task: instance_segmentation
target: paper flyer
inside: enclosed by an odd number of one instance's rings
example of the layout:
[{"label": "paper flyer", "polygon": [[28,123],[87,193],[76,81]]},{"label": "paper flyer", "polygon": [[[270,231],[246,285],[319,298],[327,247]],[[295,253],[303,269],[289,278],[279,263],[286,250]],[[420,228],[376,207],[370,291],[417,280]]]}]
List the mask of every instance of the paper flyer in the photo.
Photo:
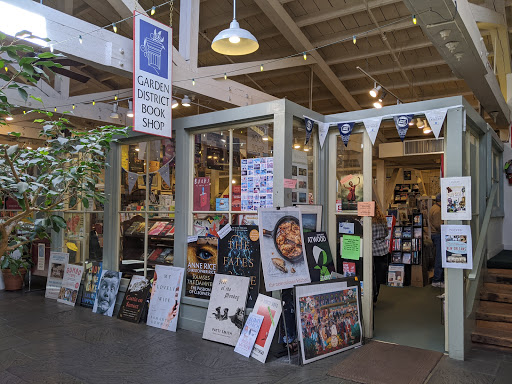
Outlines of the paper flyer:
[{"label": "paper flyer", "polygon": [[48,277],[46,287],[45,297],[52,299],[57,299],[59,294],[63,279],[65,271],[66,266],[69,261],[69,254],[62,252],[50,252],[50,256],[48,272]]},{"label": "paper flyer", "polygon": [[467,176],[465,177],[461,177],[441,178],[441,216],[442,220],[472,220],[471,195],[471,176]]},{"label": "paper flyer", "polygon": [[84,269],[84,267],[79,265],[67,264],[65,270],[60,290],[58,296],[57,301],[68,305],[75,306],[82,277]]},{"label": "paper flyer", "polygon": [[473,264],[472,243],[471,228],[469,225],[441,225],[441,242],[442,268],[473,269]]}]

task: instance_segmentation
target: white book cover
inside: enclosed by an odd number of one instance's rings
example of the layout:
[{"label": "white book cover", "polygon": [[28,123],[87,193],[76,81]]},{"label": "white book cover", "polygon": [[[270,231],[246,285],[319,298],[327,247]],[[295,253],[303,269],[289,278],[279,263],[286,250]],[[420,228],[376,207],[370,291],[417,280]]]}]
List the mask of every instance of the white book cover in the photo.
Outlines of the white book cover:
[{"label": "white book cover", "polygon": [[57,301],[68,305],[75,306],[76,301],[82,277],[84,270],[84,266],[75,265],[71,264],[67,264],[66,267]]},{"label": "white book cover", "polygon": [[184,268],[170,266],[156,265],[155,270],[147,321],[146,325],[175,332],[177,327],[179,310],[181,298],[181,292],[184,273]]},{"label": "white book cover", "polygon": [[92,312],[108,316],[112,316],[115,307],[116,299],[120,284],[122,272],[102,270],[102,272],[96,293],[93,309]]},{"label": "white book cover", "polygon": [[233,346],[236,345],[242,329],[245,316],[245,310],[250,280],[249,277],[221,274],[216,274],[214,278],[203,334],[203,339],[214,341]]},{"label": "white book cover", "polygon": [[294,285],[307,283],[311,282],[305,251],[301,211],[297,208],[284,208],[280,209],[270,208],[260,208],[258,212],[259,220],[261,260],[266,290],[269,292],[293,287]]},{"label": "white book cover", "polygon": [[442,220],[472,220],[471,193],[471,176],[466,177],[461,177],[441,178],[441,216]]},{"label": "white book cover", "polygon": [[255,313],[251,313],[248,318],[236,345],[234,351],[246,357],[249,357],[253,349],[255,342],[263,321],[264,317]]},{"label": "white book cover", "polygon": [[280,300],[265,295],[259,294],[252,313],[258,314],[264,317],[262,324],[258,333],[254,347],[250,356],[263,363],[264,363],[266,359],[281,315],[282,309]]},{"label": "white book cover", "polygon": [[45,296],[47,298],[53,299],[57,299],[59,294],[63,279],[65,270],[67,265],[69,261],[69,254],[62,252],[50,252],[50,256]]},{"label": "white book cover", "polygon": [[442,267],[445,268],[472,269],[473,267],[472,240],[471,229],[470,225],[441,225],[441,231]]}]

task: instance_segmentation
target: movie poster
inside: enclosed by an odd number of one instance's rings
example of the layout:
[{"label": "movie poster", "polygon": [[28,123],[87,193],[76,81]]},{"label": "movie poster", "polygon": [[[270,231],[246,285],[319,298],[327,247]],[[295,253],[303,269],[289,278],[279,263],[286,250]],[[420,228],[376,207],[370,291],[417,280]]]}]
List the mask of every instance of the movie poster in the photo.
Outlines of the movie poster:
[{"label": "movie poster", "polygon": [[188,243],[187,252],[186,292],[185,296],[205,299],[209,299],[215,274],[217,269],[218,251],[217,252],[218,242],[218,237],[199,237],[196,242]]},{"label": "movie poster", "polygon": [[112,316],[115,307],[116,299],[120,284],[122,273],[108,270],[102,270],[101,278],[100,279],[97,290],[92,312],[108,316]]},{"label": "movie poster", "polygon": [[76,301],[84,269],[84,267],[79,265],[67,264],[65,270],[60,290],[58,296],[57,301],[68,305],[75,306]]},{"label": "movie poster", "polygon": [[47,298],[53,299],[57,299],[59,294],[63,279],[65,271],[66,266],[69,261],[69,254],[62,252],[50,252],[50,256],[45,296]]},{"label": "movie poster", "polygon": [[261,362],[264,363],[266,359],[281,315],[282,309],[280,300],[259,294],[252,313],[255,313],[264,317],[262,324],[258,333],[254,347],[250,356]]},{"label": "movie poster", "polygon": [[341,200],[341,211],[353,211],[357,210],[357,203],[363,201],[363,174],[350,174],[352,175],[342,176],[341,177],[338,187],[337,199]]},{"label": "movie poster", "polygon": [[102,270],[102,262],[85,262],[85,268],[84,283],[83,290],[80,305],[89,308],[93,308],[97,289]]},{"label": "movie poster", "polygon": [[241,333],[245,316],[245,310],[250,278],[248,277],[220,274],[216,274],[214,279],[206,318],[203,333],[203,339],[214,341],[233,346],[237,346],[236,345]]},{"label": "movie poster", "polygon": [[441,225],[441,231],[442,267],[445,268],[472,269],[473,267],[472,242],[471,229],[470,225]]},{"label": "movie poster", "polygon": [[304,237],[305,247],[311,280],[313,282],[328,280],[330,280],[331,273],[335,270],[334,262],[328,241],[327,236],[325,232],[305,232]]},{"label": "movie poster", "polygon": [[169,266],[155,265],[155,271],[147,320],[147,325],[158,328],[175,332],[177,327],[179,310],[181,298],[181,290],[184,272],[183,268]]},{"label": "movie poster", "polygon": [[308,265],[304,250],[304,246],[301,214],[299,208],[285,208],[281,209],[267,208],[263,208],[258,211],[259,220],[260,242],[262,265],[266,291],[272,291],[290,288],[297,284],[309,283],[311,280],[309,273]]},{"label": "movie poster", "polygon": [[217,273],[239,276],[245,276],[250,278],[249,294],[247,301],[247,308],[252,308],[256,300],[259,291],[260,259],[260,247],[258,226],[254,225],[249,225],[245,226],[231,226],[231,232],[227,234],[224,238],[218,240],[218,264]]},{"label": "movie poster", "polygon": [[210,211],[210,177],[199,177],[194,179],[193,194],[193,211]]},{"label": "movie poster", "polygon": [[442,220],[472,220],[471,197],[471,176],[466,177],[461,177],[441,178],[441,216]]},{"label": "movie poster", "polygon": [[263,321],[264,317],[253,312],[249,314],[249,315],[236,345],[234,351],[246,357],[249,357],[253,349],[255,342]]},{"label": "movie poster", "polygon": [[339,282],[333,281],[320,284],[301,285],[295,287],[295,296],[297,312],[297,325],[302,361],[306,364],[360,345],[362,344],[358,286],[347,286],[345,282]]},{"label": "movie poster", "polygon": [[118,314],[118,318],[124,320],[136,323],[140,322],[141,317],[150,291],[150,283],[148,279],[143,276],[138,275],[134,275],[131,279],[126,293],[123,300]]}]

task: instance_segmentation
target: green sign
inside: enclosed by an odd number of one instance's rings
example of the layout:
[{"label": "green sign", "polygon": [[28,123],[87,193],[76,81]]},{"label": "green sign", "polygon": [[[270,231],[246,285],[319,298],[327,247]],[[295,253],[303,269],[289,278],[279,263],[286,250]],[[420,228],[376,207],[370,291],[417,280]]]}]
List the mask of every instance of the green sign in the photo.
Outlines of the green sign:
[{"label": "green sign", "polygon": [[352,235],[343,235],[342,240],[343,240],[342,245],[342,250],[341,255],[343,259],[359,260],[360,256],[360,237]]}]

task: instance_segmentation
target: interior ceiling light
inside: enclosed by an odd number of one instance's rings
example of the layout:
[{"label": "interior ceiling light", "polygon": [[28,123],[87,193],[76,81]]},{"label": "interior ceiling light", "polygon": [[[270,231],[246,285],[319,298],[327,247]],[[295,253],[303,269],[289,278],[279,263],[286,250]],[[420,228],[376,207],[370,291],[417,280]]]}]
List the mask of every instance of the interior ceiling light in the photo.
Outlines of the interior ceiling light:
[{"label": "interior ceiling light", "polygon": [[264,133],[262,137],[263,142],[264,141],[268,141],[269,140],[268,133],[268,129],[266,126],[264,129]]},{"label": "interior ceiling light", "polygon": [[188,98],[188,94],[187,96],[186,94],[182,100],[182,105],[186,107],[190,107],[191,105],[191,101],[189,97]]},{"label": "interior ceiling light", "polygon": [[310,150],[309,146],[305,146],[304,149],[305,152],[309,152]]},{"label": "interior ceiling light", "polygon": [[173,98],[171,104],[171,108],[174,109],[179,106],[179,104],[177,100]]},{"label": "interior ceiling light", "polygon": [[381,107],[382,109],[382,103],[378,101],[377,101],[373,103],[374,108],[380,109]]},{"label": "interior ceiling light", "polygon": [[294,141],[294,143],[293,148],[296,149],[300,149],[301,146],[298,142],[296,138]]},{"label": "interior ceiling light", "polygon": [[376,84],[375,84],[374,88],[369,92],[371,96],[375,98],[378,94],[381,89],[381,86]]},{"label": "interior ceiling light", "polygon": [[128,100],[129,107],[128,108],[127,117],[129,117],[133,118],[134,116],[132,101],[133,100]]},{"label": "interior ceiling light", "polygon": [[114,119],[118,119],[119,118],[118,109],[118,104],[116,103],[114,103],[113,108],[113,110],[111,114],[110,113],[110,118]]},{"label": "interior ceiling light", "polygon": [[417,117],[417,122],[416,124],[419,129],[420,129],[424,128],[425,124],[423,120],[418,118]]},{"label": "interior ceiling light", "polygon": [[254,52],[259,48],[259,44],[256,38],[248,31],[240,27],[236,19],[236,0],[233,0],[233,20],[230,24],[229,28],[222,31],[213,39],[211,47],[215,52],[226,55],[246,55]]},{"label": "interior ceiling light", "polygon": [[10,121],[14,120],[13,119],[13,116],[9,115],[5,117],[5,120]]},{"label": "interior ceiling light", "polygon": [[426,134],[428,134],[432,132],[432,130],[429,126],[425,126],[423,129],[423,133]]}]

